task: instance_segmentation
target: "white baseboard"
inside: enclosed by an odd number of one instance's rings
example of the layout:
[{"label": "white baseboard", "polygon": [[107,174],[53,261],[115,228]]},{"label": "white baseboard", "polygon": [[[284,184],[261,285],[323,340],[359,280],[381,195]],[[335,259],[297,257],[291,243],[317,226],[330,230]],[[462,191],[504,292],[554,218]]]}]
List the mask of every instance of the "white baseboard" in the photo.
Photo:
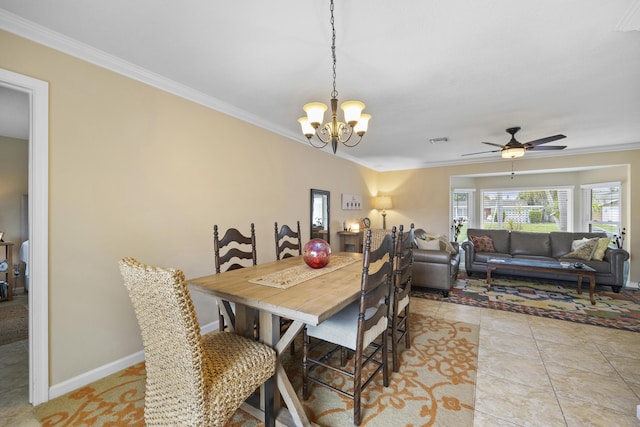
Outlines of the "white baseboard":
[{"label": "white baseboard", "polygon": [[[116,373],[140,362],[144,361],[144,351],[140,351],[82,374],[52,386],[49,389],[49,400],[59,397],[65,394],[78,389],[112,374]],[[206,334],[218,330],[218,321],[201,326],[201,334]]]}]

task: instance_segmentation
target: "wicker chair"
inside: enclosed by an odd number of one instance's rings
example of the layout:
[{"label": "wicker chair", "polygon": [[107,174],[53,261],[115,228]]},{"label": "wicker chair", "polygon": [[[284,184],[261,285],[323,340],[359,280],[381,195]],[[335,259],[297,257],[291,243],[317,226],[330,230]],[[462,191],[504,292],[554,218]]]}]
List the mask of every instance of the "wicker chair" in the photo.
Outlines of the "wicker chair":
[{"label": "wicker chair", "polygon": [[[388,338],[389,305],[393,272],[393,262],[395,239],[395,226],[392,233],[387,235],[377,249],[371,250],[371,231],[367,229],[363,261],[360,300],[350,305],[333,316],[316,326],[308,325],[304,330],[303,349],[303,399],[308,400],[310,392],[309,387],[310,382],[326,387],[354,400],[354,425],[360,425],[362,419],[361,412],[361,395],[364,388],[373,383],[373,378],[382,371],[384,387],[389,385],[387,336]],[[320,366],[351,379],[353,383],[353,393],[344,388],[335,387],[318,376],[310,376],[311,370]],[[355,352],[352,369],[346,370],[346,348]],[[331,355],[340,351],[340,366],[330,361]],[[370,369],[364,369],[370,362],[375,366]],[[312,347],[310,337],[318,340]],[[375,263],[372,271],[368,270]]]},{"label": "wicker chair", "polygon": [[[218,332],[202,337],[188,288],[182,271],[174,269],[164,269],[144,265],[131,258],[125,258],[118,263],[140,326],[145,354],[146,374],[145,406],[144,413],[146,425],[181,426],[223,426],[243,402],[262,384],[274,375],[277,356],[272,348],[230,332]],[[273,406],[266,405],[266,419],[273,419]]]},{"label": "wicker chair", "polygon": [[300,222],[297,220],[297,228],[294,232],[288,225],[284,225],[278,230],[278,223],[275,221],[275,235],[276,257],[278,260],[298,255],[302,255],[302,250],[300,226]]},{"label": "wicker chair", "polygon": [[394,373],[399,371],[399,345],[404,338],[404,348],[410,348],[409,316],[410,310],[410,297],[412,276],[413,260],[413,255],[414,227],[412,223],[409,233],[405,234],[402,225],[399,228],[399,232],[396,244],[394,267],[394,280],[391,316],[392,354],[393,360],[392,365]]}]

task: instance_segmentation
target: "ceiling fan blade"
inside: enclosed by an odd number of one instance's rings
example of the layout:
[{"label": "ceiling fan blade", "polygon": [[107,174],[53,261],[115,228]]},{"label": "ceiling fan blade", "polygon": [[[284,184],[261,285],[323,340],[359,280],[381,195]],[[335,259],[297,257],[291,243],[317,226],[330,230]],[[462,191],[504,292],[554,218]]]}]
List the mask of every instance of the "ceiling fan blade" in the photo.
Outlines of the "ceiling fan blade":
[{"label": "ceiling fan blade", "polygon": [[480,154],[491,153],[499,152],[502,150],[490,150],[492,151],[488,151],[478,152],[472,153],[462,154],[462,156],[467,156]]},{"label": "ceiling fan blade", "polygon": [[504,146],[499,144],[488,142],[483,142],[481,143],[485,144],[498,147],[502,149],[503,147],[504,149]]},{"label": "ceiling fan blade", "polygon": [[550,136],[548,137],[535,140],[526,143],[523,145],[527,145],[535,147],[539,145],[544,144],[555,141],[561,139],[566,138],[566,136],[561,134],[557,134],[559,135]]},{"label": "ceiling fan blade", "polygon": [[555,150],[561,150],[566,148],[566,146],[533,146],[535,147],[528,148],[527,151],[532,150],[536,151]]}]

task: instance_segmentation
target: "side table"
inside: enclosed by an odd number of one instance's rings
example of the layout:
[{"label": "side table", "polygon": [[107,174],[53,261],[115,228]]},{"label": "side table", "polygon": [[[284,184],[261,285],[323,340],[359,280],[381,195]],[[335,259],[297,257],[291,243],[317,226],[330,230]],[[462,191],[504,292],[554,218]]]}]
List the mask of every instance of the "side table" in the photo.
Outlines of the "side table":
[{"label": "side table", "polygon": [[339,237],[340,241],[340,252],[355,252],[362,253],[363,232],[357,232],[341,231],[337,233]]}]

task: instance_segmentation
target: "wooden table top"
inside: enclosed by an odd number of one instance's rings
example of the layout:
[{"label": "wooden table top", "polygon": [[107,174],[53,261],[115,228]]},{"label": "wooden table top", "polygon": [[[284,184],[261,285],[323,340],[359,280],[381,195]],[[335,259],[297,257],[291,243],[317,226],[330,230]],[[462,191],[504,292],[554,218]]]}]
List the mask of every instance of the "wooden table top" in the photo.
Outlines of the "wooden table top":
[{"label": "wooden table top", "polygon": [[294,257],[193,279],[186,280],[194,289],[223,299],[294,320],[299,320],[310,325],[317,325],[359,298],[362,273],[362,254],[339,252],[341,256],[355,257],[357,261],[339,269],[308,280],[287,289],[251,283],[248,281],[296,266],[304,264],[303,256]]}]

